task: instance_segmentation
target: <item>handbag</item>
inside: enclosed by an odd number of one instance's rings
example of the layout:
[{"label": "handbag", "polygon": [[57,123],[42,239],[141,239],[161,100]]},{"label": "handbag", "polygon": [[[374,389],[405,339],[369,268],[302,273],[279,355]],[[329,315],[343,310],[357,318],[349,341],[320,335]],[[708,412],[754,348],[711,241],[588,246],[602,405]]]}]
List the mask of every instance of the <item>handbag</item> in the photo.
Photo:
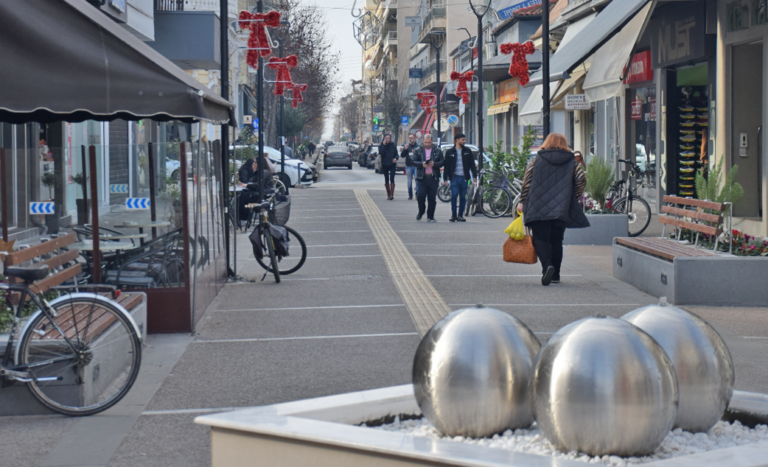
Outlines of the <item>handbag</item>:
[{"label": "handbag", "polygon": [[522,240],[514,240],[508,237],[503,246],[503,260],[507,262],[523,264],[535,264],[538,260],[531,236],[526,228],[526,234]]}]

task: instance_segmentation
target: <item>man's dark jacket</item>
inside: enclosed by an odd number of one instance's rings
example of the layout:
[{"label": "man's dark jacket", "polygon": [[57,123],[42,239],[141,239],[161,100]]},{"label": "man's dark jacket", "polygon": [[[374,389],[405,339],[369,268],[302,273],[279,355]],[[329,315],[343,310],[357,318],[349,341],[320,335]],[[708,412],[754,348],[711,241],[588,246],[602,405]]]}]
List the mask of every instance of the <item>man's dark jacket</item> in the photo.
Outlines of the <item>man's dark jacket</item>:
[{"label": "man's dark jacket", "polygon": [[379,147],[379,154],[381,158],[381,164],[382,168],[390,167],[396,164],[393,159],[397,160],[399,158],[396,145],[392,141],[388,144],[382,143]]},{"label": "man's dark jacket", "polygon": [[412,167],[411,160],[409,156],[409,155],[411,151],[418,147],[418,144],[414,143],[412,146],[409,142],[403,148],[400,154],[400,157],[405,159],[406,163],[406,167]]},{"label": "man's dark jacket", "polygon": [[[410,161],[411,165],[417,168],[415,179],[420,180],[424,179],[426,169],[422,166],[426,160],[426,154],[424,146],[417,146],[409,152],[408,159]],[[431,156],[430,160],[434,162],[433,168],[433,174],[438,180],[440,175],[439,170],[444,164],[444,157],[440,149],[435,146],[431,147]]]},{"label": "man's dark jacket", "polygon": [[[477,178],[478,171],[470,148],[464,146],[461,150],[461,155],[463,163],[463,174],[461,174],[466,180],[470,180],[470,171],[473,178]],[[457,150],[454,145],[445,152],[445,162],[443,174],[445,181],[452,181],[457,163]]]},{"label": "man's dark jacket", "polygon": [[529,193],[524,208],[524,221],[527,226],[536,221],[556,221],[557,226],[569,228],[576,228],[589,227],[589,223],[575,195],[575,159],[573,153],[569,151],[554,149],[539,150],[534,162],[532,178]]}]

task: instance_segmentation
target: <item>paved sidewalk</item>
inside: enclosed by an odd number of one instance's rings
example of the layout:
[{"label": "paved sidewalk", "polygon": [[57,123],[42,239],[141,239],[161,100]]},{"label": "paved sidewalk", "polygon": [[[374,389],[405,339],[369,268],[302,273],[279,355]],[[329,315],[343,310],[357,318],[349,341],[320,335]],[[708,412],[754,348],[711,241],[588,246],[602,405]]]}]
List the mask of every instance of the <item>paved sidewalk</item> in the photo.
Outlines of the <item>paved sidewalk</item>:
[{"label": "paved sidewalk", "polygon": [[[276,285],[270,275],[261,283],[263,272],[252,256],[246,235],[238,235],[238,274],[258,281],[229,284],[204,316],[194,336],[151,336],[138,385],[119,406],[99,416],[82,419],[47,416],[0,418],[0,451],[6,464],[16,466],[208,466],[210,453],[208,429],[192,422],[199,414],[409,383],[412,358],[427,319],[479,302],[511,313],[529,325],[543,342],[563,325],[593,314],[616,316],[658,300],[612,278],[611,247],[567,247],[561,284],[541,287],[539,265],[512,265],[501,261],[501,248],[508,219],[469,218],[467,223],[448,223],[449,204],[438,202],[437,223],[415,222],[416,202],[406,200],[404,178],[399,176],[395,200],[386,202],[381,177],[356,166],[353,171],[334,169],[323,172],[323,183],[308,189],[294,190],[290,225],[303,235],[308,245],[308,260],[302,269]],[[714,324],[727,340],[737,365],[737,388],[758,391],[768,387],[768,322],[764,319],[768,308],[741,309],[696,307],[690,308]]]}]

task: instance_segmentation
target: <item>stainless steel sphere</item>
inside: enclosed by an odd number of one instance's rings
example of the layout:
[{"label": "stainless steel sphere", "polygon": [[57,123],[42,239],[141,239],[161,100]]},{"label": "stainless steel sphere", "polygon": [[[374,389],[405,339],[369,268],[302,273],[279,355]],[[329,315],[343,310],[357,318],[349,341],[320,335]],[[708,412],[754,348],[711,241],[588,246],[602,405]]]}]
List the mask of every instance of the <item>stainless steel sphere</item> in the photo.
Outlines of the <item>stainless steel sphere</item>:
[{"label": "stainless steel sphere", "polygon": [[621,318],[645,331],[660,344],[672,361],[677,377],[679,392],[679,407],[674,426],[693,432],[706,432],[720,420],[732,397],[735,376],[733,363],[729,350],[720,335],[705,321],[696,315],[677,307],[661,305],[653,305],[638,309],[627,314]]},{"label": "stainless steel sphere", "polygon": [[628,322],[613,318],[598,317],[582,319],[566,326],[553,335],[539,353],[532,382],[535,414],[539,427],[550,442],[562,452],[579,451],[593,456],[602,455],[637,456],[651,453],[659,446],[672,427],[677,412],[678,392],[674,369],[665,352],[650,336]]},{"label": "stainless steel sphere", "polygon": [[505,430],[531,426],[533,422],[529,384],[535,358],[541,345],[536,337],[523,323],[512,316],[499,310],[479,306],[453,312],[436,323],[423,338],[416,352],[412,373],[415,396],[421,411],[440,433],[445,435],[478,438],[487,437]]}]

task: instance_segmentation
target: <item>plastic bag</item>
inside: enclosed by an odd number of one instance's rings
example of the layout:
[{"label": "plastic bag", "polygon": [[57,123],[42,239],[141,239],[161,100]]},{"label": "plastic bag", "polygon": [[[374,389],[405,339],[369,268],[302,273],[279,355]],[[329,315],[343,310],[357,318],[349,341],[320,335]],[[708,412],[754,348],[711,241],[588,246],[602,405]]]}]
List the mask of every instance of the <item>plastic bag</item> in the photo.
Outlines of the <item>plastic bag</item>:
[{"label": "plastic bag", "polygon": [[504,231],[509,235],[511,239],[518,241],[523,240],[525,236],[524,227],[522,216],[518,216]]}]

